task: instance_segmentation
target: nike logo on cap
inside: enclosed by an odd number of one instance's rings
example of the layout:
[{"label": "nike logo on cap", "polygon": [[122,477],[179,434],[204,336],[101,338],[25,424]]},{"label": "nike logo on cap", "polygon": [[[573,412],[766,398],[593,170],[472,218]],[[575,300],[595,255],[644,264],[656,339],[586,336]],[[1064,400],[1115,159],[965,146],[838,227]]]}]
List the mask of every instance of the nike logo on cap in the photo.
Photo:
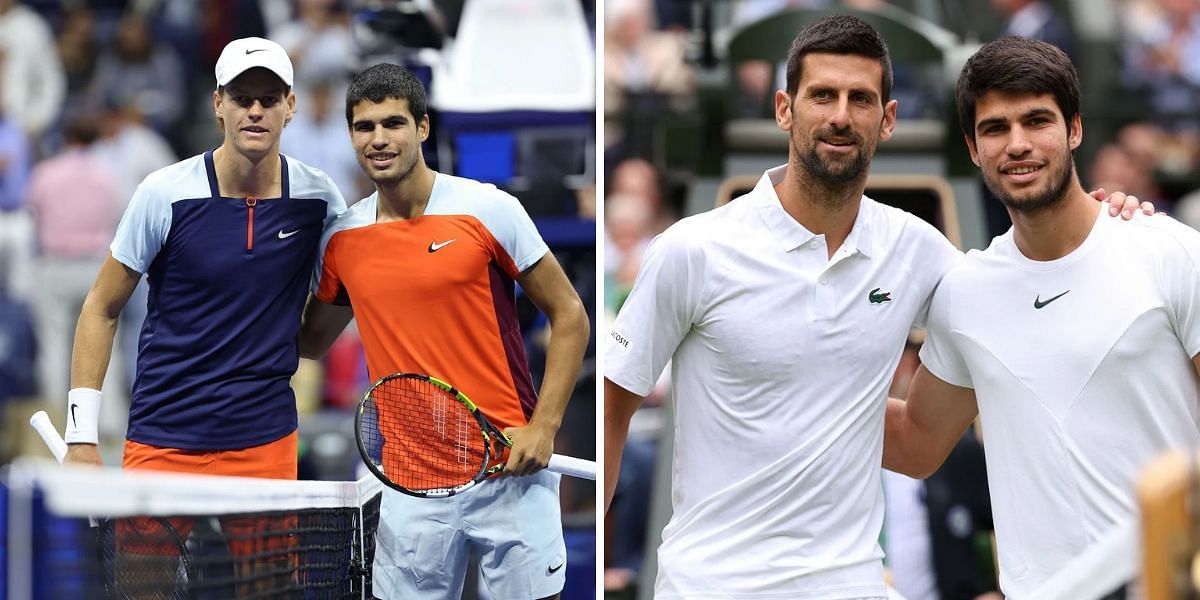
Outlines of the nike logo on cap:
[{"label": "nike logo on cap", "polygon": [[452,239],[445,242],[439,243],[432,241],[428,249],[428,253],[432,253],[456,241],[456,239]]},{"label": "nike logo on cap", "polygon": [[266,48],[263,48],[259,49],[246,49],[245,52],[246,55],[250,55],[250,54],[267,50]]},{"label": "nike logo on cap", "polygon": [[302,230],[300,229],[294,230],[290,232],[285,232],[281,229],[278,234],[278,239],[285,239],[292,236]]},{"label": "nike logo on cap", "polygon": [[1040,301],[1040,294],[1035,298],[1034,307],[1036,309],[1040,309],[1068,293],[1069,293],[1070,289],[1053,297],[1049,298],[1045,301]]}]

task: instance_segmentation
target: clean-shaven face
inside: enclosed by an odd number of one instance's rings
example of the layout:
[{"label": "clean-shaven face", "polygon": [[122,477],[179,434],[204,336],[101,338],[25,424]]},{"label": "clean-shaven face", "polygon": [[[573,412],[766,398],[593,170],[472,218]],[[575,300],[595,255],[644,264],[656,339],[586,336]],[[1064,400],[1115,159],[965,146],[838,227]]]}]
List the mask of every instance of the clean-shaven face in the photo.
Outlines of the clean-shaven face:
[{"label": "clean-shaven face", "polygon": [[878,59],[854,55],[812,53],[804,57],[801,77],[794,97],[789,100],[785,94],[777,95],[776,110],[777,124],[789,131],[792,150],[802,168],[819,181],[831,184],[846,184],[864,175],[880,141],[889,139],[895,122],[896,101],[890,101],[885,105],[882,98],[882,67]]},{"label": "clean-shaven face", "polygon": [[350,129],[351,139],[359,165],[374,183],[394,183],[404,180],[413,170],[418,160],[422,160],[421,143],[428,137],[429,127],[428,115],[416,122],[405,99],[387,98],[379,104],[366,99],[359,102],[353,107]]},{"label": "clean-shaven face", "polygon": [[1072,151],[1079,146],[1082,138],[1081,124],[1077,114],[1070,129],[1051,94],[1019,94],[991,91],[979,98],[976,104],[975,131],[974,143],[968,138],[972,159],[981,168],[985,184],[1007,207],[1020,212],[1035,212],[1052,206],[1063,199],[1073,180],[1074,170]]},{"label": "clean-shaven face", "polygon": [[238,151],[248,156],[262,155],[277,147],[284,127],[293,114],[295,107],[295,96],[275,74],[264,68],[253,68],[241,74],[224,87],[223,93],[214,92],[214,108],[218,117],[222,118],[226,143],[231,142]]}]

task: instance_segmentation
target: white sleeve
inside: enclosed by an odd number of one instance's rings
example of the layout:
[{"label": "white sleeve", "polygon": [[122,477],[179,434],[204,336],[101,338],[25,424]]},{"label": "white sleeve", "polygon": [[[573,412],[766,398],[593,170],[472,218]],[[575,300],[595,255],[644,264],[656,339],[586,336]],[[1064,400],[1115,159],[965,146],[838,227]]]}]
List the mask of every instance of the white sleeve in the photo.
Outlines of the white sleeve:
[{"label": "white sleeve", "polygon": [[489,211],[484,216],[484,224],[516,265],[518,272],[522,273],[548,253],[549,249],[525,209],[516,198],[509,194],[501,192],[496,195],[497,211]]},{"label": "white sleeve", "polygon": [[695,241],[668,231],[654,240],[647,249],[633,287],[609,331],[605,353],[605,377],[629,391],[641,396],[648,395],[673,354],[698,319],[704,294],[705,264],[703,252]]},{"label": "white sleeve", "polygon": [[161,249],[170,231],[172,220],[171,201],[160,197],[144,182],[136,190],[118,226],[110,249],[114,258],[130,268],[145,274]]},{"label": "white sleeve", "polygon": [[969,371],[954,337],[952,326],[954,316],[952,311],[953,299],[952,286],[944,280],[934,294],[930,302],[925,340],[919,354],[922,363],[933,375],[946,382],[959,387],[974,388]]},{"label": "white sleeve", "polygon": [[[934,229],[936,233],[926,245],[919,262],[913,266],[914,270],[921,270],[920,276],[928,279],[930,285],[929,289],[934,290],[943,278],[963,257],[962,252],[955,248],[943,234]],[[914,326],[919,327],[927,327],[931,305],[934,294],[930,293],[914,318]]]},{"label": "white sleeve", "polygon": [[1177,251],[1164,253],[1165,268],[1165,295],[1170,305],[1169,310],[1176,330],[1176,334],[1191,358],[1200,354],[1200,233],[1184,225],[1172,222],[1165,233],[1170,236],[1182,247],[1182,251]]},{"label": "white sleeve", "polygon": [[334,182],[326,175],[325,180],[327,189],[324,197],[327,203],[327,207],[326,216],[323,222],[323,227],[326,228],[333,222],[335,218],[347,210],[347,205],[340,191]]}]

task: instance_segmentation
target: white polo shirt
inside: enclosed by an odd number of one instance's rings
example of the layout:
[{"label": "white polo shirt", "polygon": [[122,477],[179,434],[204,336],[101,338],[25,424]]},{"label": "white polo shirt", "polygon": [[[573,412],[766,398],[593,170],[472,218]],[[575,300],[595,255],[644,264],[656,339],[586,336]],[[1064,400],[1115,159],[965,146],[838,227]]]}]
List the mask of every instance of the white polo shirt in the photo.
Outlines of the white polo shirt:
[{"label": "white polo shirt", "polygon": [[1011,231],[995,239],[985,252],[974,251],[945,278],[934,299],[922,360],[931,373],[950,384],[975,389],[987,449],[986,460],[997,541],[1001,587],[1008,598],[1030,598],[1033,591],[1108,530],[1136,514],[1134,483],[1140,467],[1166,449],[1200,447],[1196,372],[1191,360],[1200,350],[1200,234],[1166,216],[1138,216],[1128,224],[1111,217],[1101,208],[1094,228],[1079,248],[1061,259],[1039,262],[1024,257],[1014,244]]},{"label": "white polo shirt", "polygon": [[606,378],[638,395],[646,395],[671,358],[671,400],[676,405],[672,518],[662,533],[656,598],[717,598],[838,599],[885,595],[878,538],[884,510],[880,475],[883,423],[888,387],[913,321],[922,321],[935,285],[961,254],[933,227],[909,214],[863,197],[856,222],[842,247],[830,260],[824,236],[810,233],[784,211],[773,187],[785,174],[784,166],[768,171],[751,192],[720,208],[678,222],[651,243],[631,293],[612,327],[605,357]]}]

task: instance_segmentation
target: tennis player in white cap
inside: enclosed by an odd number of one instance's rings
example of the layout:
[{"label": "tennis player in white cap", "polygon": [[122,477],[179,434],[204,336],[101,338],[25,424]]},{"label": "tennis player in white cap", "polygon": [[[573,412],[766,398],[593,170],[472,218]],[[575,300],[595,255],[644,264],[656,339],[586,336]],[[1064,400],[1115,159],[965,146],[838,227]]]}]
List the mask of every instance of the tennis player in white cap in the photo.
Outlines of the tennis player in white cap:
[{"label": "tennis player in white cap", "polygon": [[[66,462],[99,464],[97,421],[101,402],[101,383],[109,361],[117,318],[143,273],[149,280],[148,312],[142,330],[123,461],[123,468],[289,479],[297,475],[297,413],[289,381],[298,364],[297,334],[323,226],[346,207],[336,185],[323,173],[279,153],[280,136],[295,110],[292,63],[280,45],[261,38],[243,38],[227,44],[215,66],[216,87],[212,97],[214,115],[225,136],[221,146],[152,173],[136,189],[96,281],[84,303],[75,336],[65,438],[69,445]],[[155,543],[162,523],[136,520],[118,525],[118,542],[125,557],[157,558],[162,581],[173,583],[178,553],[173,543]],[[191,520],[172,523],[177,535],[187,537]],[[236,557],[252,551],[231,542],[230,552]],[[131,529],[146,536],[131,544]]]}]

